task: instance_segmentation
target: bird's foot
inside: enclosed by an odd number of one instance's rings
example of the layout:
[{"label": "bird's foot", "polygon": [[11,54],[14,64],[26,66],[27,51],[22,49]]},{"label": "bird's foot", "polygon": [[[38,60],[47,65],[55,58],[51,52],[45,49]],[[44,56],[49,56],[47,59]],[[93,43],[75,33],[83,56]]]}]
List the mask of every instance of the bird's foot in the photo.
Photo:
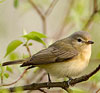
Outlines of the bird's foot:
[{"label": "bird's foot", "polygon": [[51,81],[48,81],[47,84],[49,90],[50,88],[49,83],[50,85]]},{"label": "bird's foot", "polygon": [[69,86],[72,79],[73,81],[73,78],[69,77],[68,76],[69,80],[67,82]]}]

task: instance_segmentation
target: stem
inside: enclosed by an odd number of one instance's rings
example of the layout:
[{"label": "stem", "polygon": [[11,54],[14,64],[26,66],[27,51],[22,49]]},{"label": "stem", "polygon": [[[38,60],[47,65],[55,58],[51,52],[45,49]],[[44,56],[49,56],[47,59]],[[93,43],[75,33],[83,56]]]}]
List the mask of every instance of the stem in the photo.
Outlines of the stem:
[{"label": "stem", "polygon": [[4,71],[2,65],[1,67],[1,84],[3,84],[3,75]]},{"label": "stem", "polygon": [[7,84],[0,83],[2,84],[0,86],[9,86],[14,84],[18,82],[24,75],[27,71],[27,69],[25,69],[23,73],[22,73],[18,79],[11,83]]},{"label": "stem", "polygon": [[46,17],[50,15],[56,4],[59,0],[53,0],[48,9],[46,10],[45,15]]},{"label": "stem", "polygon": [[[42,19],[42,23],[43,27],[42,25],[43,30],[43,34],[45,34],[46,36],[47,32],[47,25],[46,18],[44,16]],[[46,38],[44,38],[44,42],[46,42]]]},{"label": "stem", "polygon": [[25,46],[30,57],[31,57],[31,52],[28,45],[28,41],[27,39]]},{"label": "stem", "polygon": [[92,15],[90,17],[85,25],[82,30],[87,30],[90,26],[96,13],[99,12],[100,12],[100,10],[98,10],[97,0],[94,0],[94,4],[93,7],[94,7]]}]

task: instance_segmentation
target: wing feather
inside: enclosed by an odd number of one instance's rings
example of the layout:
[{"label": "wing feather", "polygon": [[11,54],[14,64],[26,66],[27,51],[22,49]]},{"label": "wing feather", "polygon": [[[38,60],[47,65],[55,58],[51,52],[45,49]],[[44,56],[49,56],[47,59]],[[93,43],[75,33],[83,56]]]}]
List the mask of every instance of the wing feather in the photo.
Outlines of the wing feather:
[{"label": "wing feather", "polygon": [[60,40],[60,41],[55,42],[55,43],[46,49],[42,50],[39,52],[33,55],[30,59],[30,60],[22,64],[21,66],[36,65],[49,64],[53,63],[62,62],[66,60],[68,60],[76,56],[77,54],[78,56],[78,51],[70,44],[68,44]]}]

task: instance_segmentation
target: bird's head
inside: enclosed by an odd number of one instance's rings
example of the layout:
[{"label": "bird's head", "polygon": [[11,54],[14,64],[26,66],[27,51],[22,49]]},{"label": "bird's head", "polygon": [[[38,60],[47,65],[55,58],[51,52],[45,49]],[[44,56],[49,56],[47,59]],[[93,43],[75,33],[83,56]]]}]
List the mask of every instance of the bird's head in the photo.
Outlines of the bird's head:
[{"label": "bird's head", "polygon": [[69,37],[71,41],[73,46],[78,50],[82,50],[90,46],[91,46],[91,44],[95,43],[91,40],[91,36],[88,32],[84,31],[79,31],[74,33],[70,36]]}]

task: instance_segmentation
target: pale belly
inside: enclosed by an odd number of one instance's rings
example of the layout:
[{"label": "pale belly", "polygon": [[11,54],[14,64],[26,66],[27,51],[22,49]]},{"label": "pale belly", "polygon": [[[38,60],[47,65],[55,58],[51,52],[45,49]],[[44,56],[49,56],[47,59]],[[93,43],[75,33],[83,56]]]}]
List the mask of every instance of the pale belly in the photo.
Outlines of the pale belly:
[{"label": "pale belly", "polygon": [[88,62],[82,62],[79,60],[76,60],[72,61],[59,63],[55,63],[46,65],[47,66],[42,66],[47,72],[54,76],[58,77],[59,78],[63,78],[68,76],[71,77],[79,75],[87,66],[88,64]]},{"label": "pale belly", "polygon": [[[80,55],[76,57],[72,60],[72,59],[66,62],[51,63],[51,64],[42,65],[39,67],[43,68],[49,73],[54,76],[55,76],[59,78],[63,78],[68,76],[69,77],[77,76],[78,75],[83,72],[83,71],[88,65],[91,54],[91,50],[87,52],[87,51],[84,52]],[[88,48],[91,49],[91,48],[92,47]],[[85,55],[85,56],[82,55],[86,54]]]}]

